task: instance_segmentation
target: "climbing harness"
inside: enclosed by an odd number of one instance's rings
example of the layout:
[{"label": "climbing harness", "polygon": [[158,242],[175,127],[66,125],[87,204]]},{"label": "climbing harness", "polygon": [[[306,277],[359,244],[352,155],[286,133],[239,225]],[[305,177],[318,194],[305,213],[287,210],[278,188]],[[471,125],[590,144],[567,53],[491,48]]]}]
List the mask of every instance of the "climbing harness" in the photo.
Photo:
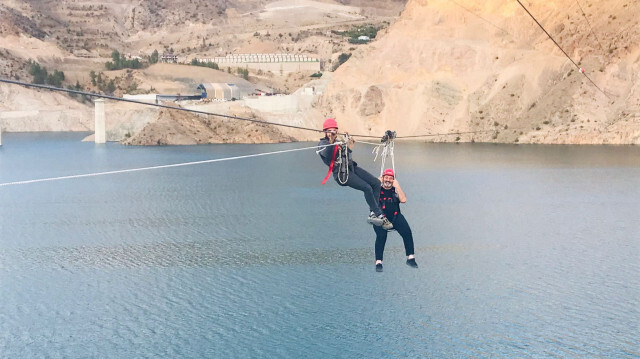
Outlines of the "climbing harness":
[{"label": "climbing harness", "polygon": [[[345,185],[347,183],[349,176],[349,152],[348,145],[352,138],[347,134],[343,134],[338,138],[334,144],[332,144],[324,147],[334,146],[332,154],[332,159],[326,176],[321,183],[324,185],[333,172],[334,167],[337,166],[338,169],[337,174],[337,180],[341,185]],[[315,152],[320,153],[322,149]]]},{"label": "climbing harness", "polygon": [[[338,165],[337,176],[337,180],[341,185],[345,185],[349,178],[349,163],[350,158],[348,146],[353,136],[346,134],[342,134],[334,144],[326,146],[335,146],[332,155],[332,160],[329,166],[328,172],[321,184],[325,184],[328,179],[333,172],[334,167]],[[390,156],[392,167],[395,173],[394,145],[394,141],[396,137],[396,131],[387,130],[381,139],[380,143],[373,143],[362,141],[358,142],[368,144],[375,146],[372,152],[375,154],[374,163],[379,156],[381,159],[381,164],[380,177],[385,169],[386,158]],[[317,154],[322,150],[318,150]]]},{"label": "climbing harness", "polygon": [[349,177],[349,154],[348,145],[351,137],[347,134],[343,134],[342,136],[341,145],[336,146],[337,150],[337,156],[335,157],[335,161],[338,166],[337,181],[344,186],[347,182]]}]

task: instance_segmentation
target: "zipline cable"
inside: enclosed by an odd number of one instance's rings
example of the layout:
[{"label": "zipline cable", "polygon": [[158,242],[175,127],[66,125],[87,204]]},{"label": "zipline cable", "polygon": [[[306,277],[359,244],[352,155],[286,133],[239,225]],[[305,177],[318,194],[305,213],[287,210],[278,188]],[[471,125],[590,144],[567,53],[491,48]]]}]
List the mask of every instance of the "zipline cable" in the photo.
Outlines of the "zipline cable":
[{"label": "zipline cable", "polygon": [[0,78],[0,82],[5,83],[37,88],[60,92],[64,92],[112,100],[132,103],[149,106],[189,112],[198,114],[221,117],[225,118],[270,125],[286,127],[296,129],[318,132],[322,132],[322,130],[315,129],[298,126],[246,118],[235,116],[190,109],[182,108],[166,105],[150,103],[136,100],[117,97],[113,96],[94,93],[76,90],[60,88],[52,86],[37,84],[33,84]]},{"label": "zipline cable", "polygon": [[547,31],[541,24],[522,3],[520,0],[516,0],[518,3],[545,33],[570,61],[575,65],[579,72],[583,74],[593,85],[595,87],[609,99],[611,99],[608,94],[597,85],[580,67],[566,52],[556,41]]},{"label": "zipline cable", "polygon": [[604,55],[605,51],[604,48],[601,43],[599,39],[595,33],[594,32],[590,22],[587,16],[579,2],[576,0],[576,3],[578,6],[589,27],[591,33],[596,39]]},{"label": "zipline cable", "polygon": [[257,157],[306,150],[311,149],[315,149],[333,146],[342,144],[340,142],[335,142],[337,143],[320,146],[312,146],[300,148],[245,155],[223,158],[206,160],[180,163],[154,166],[128,169],[108,171],[83,174],[37,179],[0,183],[0,187],[46,182],[63,180],[79,178],[92,177],[115,174],[135,172],[158,169],[170,168],[187,166],[219,162]]},{"label": "zipline cable", "polygon": [[[125,102],[154,107],[188,112],[198,114],[252,122],[260,124],[278,126],[321,133],[324,131],[318,129],[259,120],[203,111],[146,102],[107,95],[83,91],[68,89],[45,85],[28,83],[24,82],[0,78],[0,83],[4,83],[48,90],[52,91],[63,92],[74,94]],[[465,133],[474,133],[491,132],[489,131],[471,131],[467,132],[457,132],[433,134],[416,135],[410,136],[400,136],[397,138],[412,138],[425,137],[453,135]],[[370,138],[379,138],[379,136],[365,135],[349,135],[353,137]]]},{"label": "zipline cable", "polygon": [[508,31],[496,25],[490,21],[462,5],[456,1],[454,0],[449,0],[461,8],[468,12],[484,21],[489,24],[505,33],[510,36],[513,37]]}]

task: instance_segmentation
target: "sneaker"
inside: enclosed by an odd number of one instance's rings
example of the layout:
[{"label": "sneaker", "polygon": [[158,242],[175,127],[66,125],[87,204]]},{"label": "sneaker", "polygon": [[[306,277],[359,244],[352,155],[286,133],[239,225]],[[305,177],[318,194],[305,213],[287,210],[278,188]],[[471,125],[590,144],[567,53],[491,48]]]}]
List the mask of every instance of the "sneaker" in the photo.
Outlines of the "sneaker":
[{"label": "sneaker", "polygon": [[377,263],[379,264],[376,264],[376,272],[383,272],[383,265],[381,263]]},{"label": "sneaker", "polygon": [[390,230],[393,229],[393,224],[385,217],[383,217],[382,222],[382,228],[386,230]]},{"label": "sneaker", "polygon": [[376,226],[380,226],[383,225],[383,218],[385,218],[384,215],[378,216],[376,216],[372,211],[367,219],[367,222]]},{"label": "sneaker", "polygon": [[407,265],[413,268],[418,268],[418,266],[415,260],[415,258],[411,258],[413,259],[408,259],[406,262]]}]

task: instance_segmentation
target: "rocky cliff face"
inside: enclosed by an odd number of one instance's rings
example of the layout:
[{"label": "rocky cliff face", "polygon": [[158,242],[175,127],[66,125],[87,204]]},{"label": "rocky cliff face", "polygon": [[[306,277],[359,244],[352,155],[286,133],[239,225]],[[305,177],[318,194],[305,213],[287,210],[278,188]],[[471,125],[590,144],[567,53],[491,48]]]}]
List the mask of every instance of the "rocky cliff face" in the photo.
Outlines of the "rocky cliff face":
[{"label": "rocky cliff face", "polygon": [[3,131],[11,132],[32,131],[89,131],[93,130],[94,117],[92,104],[83,104],[70,98],[66,95],[59,93],[41,90],[37,90],[4,84],[0,84],[0,125]]},{"label": "rocky cliff face", "polygon": [[320,108],[325,116],[336,116],[344,128],[356,133],[382,134],[386,129],[396,129],[399,136],[473,131],[469,134],[425,137],[435,141],[474,141],[519,143],[640,144],[640,89],[638,82],[640,71],[640,28],[637,17],[640,7],[637,1],[607,2],[560,0],[525,5],[570,56],[593,81],[595,86],[562,53],[517,3],[492,0],[459,2],[444,0],[410,0],[398,21],[372,45],[354,53],[350,60],[337,70],[322,99]]},{"label": "rocky cliff face", "polygon": [[[336,116],[344,129],[359,134],[381,135],[387,129],[397,130],[399,136],[433,134],[425,140],[581,144],[640,144],[640,27],[639,22],[640,2],[631,0],[600,2],[589,0],[558,0],[525,4],[577,64],[573,64],[547,37],[516,1],[488,0],[409,0],[400,17],[371,44],[358,46],[349,60],[334,73],[323,76],[329,84],[320,99],[293,112],[254,112],[247,115],[317,129],[325,116]],[[214,28],[212,19],[223,19],[233,34],[233,43],[249,53],[257,38],[250,30],[243,39],[235,37],[236,27],[253,19],[252,15],[237,23],[227,13],[262,8],[263,2],[258,0],[225,2],[224,8],[217,7],[204,18],[188,17],[207,2],[182,0],[170,6],[157,1],[125,3],[119,2],[77,4],[72,1],[57,3],[50,0],[39,2],[19,0],[0,5],[0,76],[15,79],[27,79],[26,59],[33,58],[52,69],[60,68],[69,75],[70,83],[87,77],[89,70],[104,69],[96,59],[76,59],[71,53],[90,44],[106,50],[125,45],[132,53],[166,40],[168,33],[180,40],[180,46],[209,48],[198,36]],[[107,112],[110,123],[108,134],[110,140],[130,137],[129,143],[201,143],[209,141],[256,142],[277,142],[288,136],[301,140],[315,138],[317,134],[257,127],[243,138],[243,122],[234,128],[203,126],[197,119],[176,117],[154,110],[109,105]],[[64,95],[0,85],[0,118],[6,131],[90,131],[93,126],[93,108]],[[138,72],[142,87],[176,92],[162,76]],[[178,75],[178,66],[166,71],[190,84],[202,80],[200,75]],[[305,47],[327,46],[320,37],[308,37]],[[97,17],[106,28],[94,31],[86,19]],[[159,34],[155,31],[168,23],[175,26]],[[176,127],[170,124],[174,121],[186,121]],[[215,136],[216,131],[223,131],[224,136]],[[577,69],[584,68],[586,77]],[[466,132],[452,135],[436,134]]]},{"label": "rocky cliff face", "polygon": [[[122,143],[132,145],[190,145],[212,143],[268,143],[289,142],[296,141],[293,137],[283,134],[279,128],[254,122],[240,122],[236,120],[199,116],[179,111],[167,109],[161,109],[157,118],[132,136],[125,139]],[[244,118],[253,118],[253,114],[249,110],[237,109],[234,115]]]}]

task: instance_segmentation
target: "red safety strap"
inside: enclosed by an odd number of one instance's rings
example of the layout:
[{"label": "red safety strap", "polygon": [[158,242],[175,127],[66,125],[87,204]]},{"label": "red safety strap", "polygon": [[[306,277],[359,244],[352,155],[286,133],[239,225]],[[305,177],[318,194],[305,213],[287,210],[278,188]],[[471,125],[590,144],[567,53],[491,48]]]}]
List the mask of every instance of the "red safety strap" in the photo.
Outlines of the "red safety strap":
[{"label": "red safety strap", "polygon": [[336,154],[338,149],[338,145],[334,145],[334,149],[331,162],[329,166],[329,168],[328,172],[326,176],[322,182],[322,185],[324,185],[332,173],[332,170],[334,166]]}]

